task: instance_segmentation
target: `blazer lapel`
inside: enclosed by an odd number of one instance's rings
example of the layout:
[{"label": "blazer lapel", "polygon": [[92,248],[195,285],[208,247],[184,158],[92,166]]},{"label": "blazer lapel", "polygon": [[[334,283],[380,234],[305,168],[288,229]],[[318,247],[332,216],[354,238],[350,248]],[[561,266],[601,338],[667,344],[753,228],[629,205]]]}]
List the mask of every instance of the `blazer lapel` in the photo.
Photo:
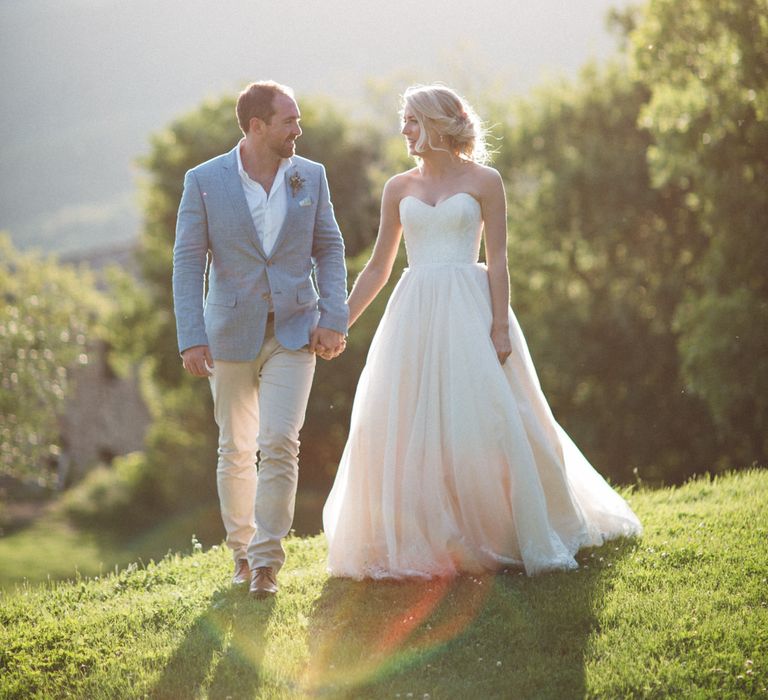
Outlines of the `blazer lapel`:
[{"label": "blazer lapel", "polygon": [[292,176],[296,175],[300,176],[300,173],[295,163],[285,170],[283,186],[285,187],[286,205],[286,213],[281,227],[272,249],[272,254],[276,250],[286,236],[287,231],[291,229],[293,219],[295,215],[299,210],[302,193],[299,189],[295,194],[291,187],[290,181]]},{"label": "blazer lapel", "polygon": [[249,231],[251,240],[259,253],[263,258],[267,258],[262,246],[260,238],[255,228],[249,207],[246,199],[237,165],[237,158],[235,149],[239,147],[239,143],[224,161],[222,172],[222,178],[236,217],[236,226]]}]

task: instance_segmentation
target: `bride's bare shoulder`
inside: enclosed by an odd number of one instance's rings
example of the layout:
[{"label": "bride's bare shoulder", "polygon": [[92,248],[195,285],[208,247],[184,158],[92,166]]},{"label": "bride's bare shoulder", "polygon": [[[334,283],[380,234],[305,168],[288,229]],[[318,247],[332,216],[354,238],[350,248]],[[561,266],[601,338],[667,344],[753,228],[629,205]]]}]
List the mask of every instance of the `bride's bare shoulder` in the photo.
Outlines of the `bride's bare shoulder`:
[{"label": "bride's bare shoulder", "polygon": [[420,177],[420,173],[419,168],[415,167],[411,169],[397,174],[396,174],[389,179],[386,186],[395,187],[406,187]]},{"label": "bride's bare shoulder", "polygon": [[480,164],[481,163],[468,162],[467,165],[470,170],[471,176],[476,179],[479,183],[486,184],[496,183],[501,180],[500,172],[491,166]]},{"label": "bride's bare shoulder", "polygon": [[402,198],[408,192],[419,173],[418,168],[413,169],[393,175],[385,184],[384,189],[384,196],[398,200]]},{"label": "bride's bare shoulder", "polygon": [[481,196],[488,196],[503,191],[503,183],[500,173],[494,168],[490,166],[474,163],[469,164],[470,169],[470,174],[473,185]]}]

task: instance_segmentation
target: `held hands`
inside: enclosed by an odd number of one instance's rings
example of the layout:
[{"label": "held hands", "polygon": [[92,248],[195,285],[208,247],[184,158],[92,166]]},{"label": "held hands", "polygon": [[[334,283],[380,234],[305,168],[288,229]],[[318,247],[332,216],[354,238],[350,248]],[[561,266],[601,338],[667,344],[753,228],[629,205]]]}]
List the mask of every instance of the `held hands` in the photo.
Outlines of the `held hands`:
[{"label": "held hands", "polygon": [[[346,347],[346,340],[342,334],[325,328],[316,328],[312,333],[309,350],[317,354],[325,360],[331,360],[340,355]],[[214,362],[208,345],[201,345],[188,348],[181,353],[184,369],[192,375],[198,377],[208,377],[213,375]]]},{"label": "held hands", "polygon": [[213,372],[214,362],[208,345],[200,345],[188,348],[181,353],[184,369],[192,375],[198,377],[205,377],[212,376]]},{"label": "held hands", "polygon": [[491,332],[491,339],[497,354],[500,363],[503,365],[511,353],[511,344],[509,336],[509,327],[492,327]]},{"label": "held hands", "polygon": [[310,340],[309,351],[315,353],[325,360],[331,360],[337,357],[345,350],[346,344],[346,340],[342,334],[332,330],[320,327],[318,327],[313,330]]}]

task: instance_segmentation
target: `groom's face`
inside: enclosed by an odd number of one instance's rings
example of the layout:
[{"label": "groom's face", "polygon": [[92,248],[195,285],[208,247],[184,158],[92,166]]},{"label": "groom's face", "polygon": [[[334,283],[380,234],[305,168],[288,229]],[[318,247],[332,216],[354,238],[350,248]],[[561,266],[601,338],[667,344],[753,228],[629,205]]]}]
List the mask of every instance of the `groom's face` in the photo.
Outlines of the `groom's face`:
[{"label": "groom's face", "polygon": [[263,133],[266,145],[275,153],[282,158],[289,158],[295,154],[295,141],[302,133],[299,123],[301,117],[298,105],[291,97],[278,93],[273,100],[273,107],[275,111],[270,120],[265,126]]}]

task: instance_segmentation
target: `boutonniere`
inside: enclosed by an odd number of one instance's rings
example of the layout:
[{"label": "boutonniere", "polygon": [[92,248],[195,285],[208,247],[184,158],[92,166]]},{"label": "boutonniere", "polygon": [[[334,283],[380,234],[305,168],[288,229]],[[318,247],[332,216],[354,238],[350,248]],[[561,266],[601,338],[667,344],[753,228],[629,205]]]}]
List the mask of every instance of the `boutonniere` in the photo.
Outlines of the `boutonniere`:
[{"label": "boutonniere", "polygon": [[291,188],[292,194],[295,197],[302,188],[306,180],[300,176],[298,172],[294,172],[289,179],[289,183]]}]

